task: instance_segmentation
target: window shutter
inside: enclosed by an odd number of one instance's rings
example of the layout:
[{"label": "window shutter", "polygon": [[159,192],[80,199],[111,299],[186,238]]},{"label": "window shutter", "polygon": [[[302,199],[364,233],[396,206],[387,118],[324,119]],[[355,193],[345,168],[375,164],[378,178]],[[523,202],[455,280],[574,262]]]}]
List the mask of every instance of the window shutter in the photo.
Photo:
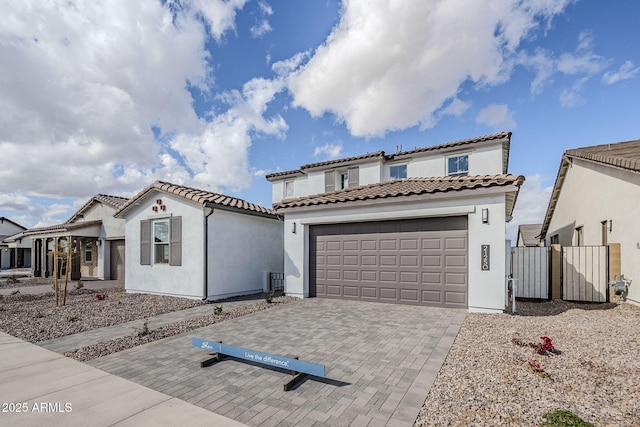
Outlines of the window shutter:
[{"label": "window shutter", "polygon": [[140,220],[140,265],[151,265],[151,220]]},{"label": "window shutter", "polygon": [[353,167],[348,169],[348,186],[349,188],[356,187],[359,185],[359,168],[357,167]]},{"label": "window shutter", "polygon": [[174,266],[181,266],[181,241],[182,237],[181,228],[181,216],[171,217],[170,222],[170,252],[169,265]]},{"label": "window shutter", "polygon": [[331,192],[335,191],[335,174],[333,170],[329,171],[325,171],[325,192]]}]

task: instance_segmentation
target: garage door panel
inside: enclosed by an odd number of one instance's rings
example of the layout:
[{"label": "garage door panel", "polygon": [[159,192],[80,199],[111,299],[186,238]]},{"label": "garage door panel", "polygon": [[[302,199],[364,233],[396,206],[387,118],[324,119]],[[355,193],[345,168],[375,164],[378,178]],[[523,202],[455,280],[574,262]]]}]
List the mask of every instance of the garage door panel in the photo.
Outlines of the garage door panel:
[{"label": "garage door panel", "polygon": [[419,301],[418,297],[420,292],[416,289],[401,289],[400,292],[400,301],[405,302],[418,303]]},{"label": "garage door panel", "polygon": [[379,243],[381,252],[382,251],[396,251],[397,249],[397,240],[395,239],[381,239]]},{"label": "garage door panel", "polygon": [[378,289],[374,287],[368,287],[364,286],[360,288],[361,290],[361,297],[364,298],[373,299],[377,299],[378,297],[378,293],[377,291]]},{"label": "garage door panel", "polygon": [[467,306],[466,293],[460,292],[445,292],[445,303],[448,304]]},{"label": "garage door panel", "polygon": [[441,291],[431,290],[423,290],[421,295],[422,301],[422,302],[436,304],[441,304],[442,302],[442,293]]},{"label": "garage door panel", "polygon": [[341,296],[342,294],[342,286],[340,285],[326,285],[325,288],[325,292],[327,296]]},{"label": "garage door panel", "polygon": [[417,267],[418,265],[418,256],[416,255],[401,255],[400,258],[400,266],[403,267]]},{"label": "garage door panel", "polygon": [[311,274],[310,295],[330,297],[414,304],[466,307],[468,274],[466,217],[461,217],[351,224],[335,224],[331,226],[311,226],[310,231],[310,266],[316,272]]},{"label": "garage door panel", "polygon": [[398,289],[394,288],[389,288],[381,287],[380,290],[380,299],[383,300],[392,300],[394,301],[398,299]]},{"label": "garage door panel", "polygon": [[422,261],[422,267],[441,267],[442,265],[442,256],[438,254],[439,255],[424,255],[421,257]]},{"label": "garage door panel", "polygon": [[408,283],[413,284],[417,284],[418,282],[418,273],[417,271],[413,272],[404,271],[400,271],[400,283],[402,284],[406,284]]}]

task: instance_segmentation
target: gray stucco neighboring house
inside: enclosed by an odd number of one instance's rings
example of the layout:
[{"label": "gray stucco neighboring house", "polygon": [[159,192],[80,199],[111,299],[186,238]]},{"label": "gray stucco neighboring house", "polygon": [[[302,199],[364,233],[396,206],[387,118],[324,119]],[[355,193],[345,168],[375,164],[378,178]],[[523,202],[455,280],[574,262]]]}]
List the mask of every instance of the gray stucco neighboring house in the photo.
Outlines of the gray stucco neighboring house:
[{"label": "gray stucco neighboring house", "polygon": [[114,217],[125,220],[126,252],[126,268],[125,289],[129,292],[153,293],[214,300],[237,295],[250,294],[267,290],[269,273],[281,273],[283,268],[283,223],[280,217],[270,209],[230,196],[161,181],[156,181],[137,194],[118,210]]},{"label": "gray stucco neighboring house", "polygon": [[0,269],[28,268],[31,264],[31,247],[29,238],[21,239],[12,239],[13,236],[27,229],[25,227],[5,217],[0,217]]},{"label": "gray stucco neighboring house", "polygon": [[611,243],[620,243],[620,272],[632,281],[627,299],[640,305],[640,223],[637,218],[640,213],[640,139],[623,142],[598,145],[566,150],[563,155],[540,235],[547,245],[556,243],[567,246],[605,245]]}]

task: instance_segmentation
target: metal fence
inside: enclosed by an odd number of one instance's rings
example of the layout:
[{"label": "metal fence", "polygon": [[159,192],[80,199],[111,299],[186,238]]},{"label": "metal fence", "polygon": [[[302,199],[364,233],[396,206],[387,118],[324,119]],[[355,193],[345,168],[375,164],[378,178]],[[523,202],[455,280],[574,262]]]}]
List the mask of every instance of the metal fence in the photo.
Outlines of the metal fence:
[{"label": "metal fence", "polygon": [[562,247],[562,300],[597,302],[607,302],[608,276],[608,247],[604,246],[581,246],[577,247]]},{"label": "metal fence", "polygon": [[516,279],[514,284],[515,296],[519,298],[549,299],[550,295],[550,247],[514,247],[511,251],[511,269],[512,277]]}]

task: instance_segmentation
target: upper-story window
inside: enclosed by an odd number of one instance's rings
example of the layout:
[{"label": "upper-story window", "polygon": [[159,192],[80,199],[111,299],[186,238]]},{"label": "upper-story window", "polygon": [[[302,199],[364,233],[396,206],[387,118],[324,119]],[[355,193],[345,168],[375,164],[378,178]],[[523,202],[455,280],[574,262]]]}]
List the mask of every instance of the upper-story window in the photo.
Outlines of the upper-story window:
[{"label": "upper-story window", "polygon": [[294,181],[286,181],[284,185],[284,197],[287,198],[292,198],[294,195]]},{"label": "upper-story window", "polygon": [[342,171],[344,172],[339,172],[339,180],[338,185],[339,189],[344,189],[349,187],[349,172],[347,171]]},{"label": "upper-story window", "polygon": [[402,179],[407,178],[407,166],[408,165],[405,164],[401,165],[396,165],[390,166],[390,179],[394,180],[397,179]]},{"label": "upper-story window", "polygon": [[352,167],[345,170],[333,170],[325,172],[325,192],[332,192],[332,191],[355,187],[359,185],[359,171],[358,167]]},{"label": "upper-story window", "polygon": [[458,156],[447,157],[447,175],[452,176],[467,176],[469,172],[468,165],[468,155],[458,155]]}]

